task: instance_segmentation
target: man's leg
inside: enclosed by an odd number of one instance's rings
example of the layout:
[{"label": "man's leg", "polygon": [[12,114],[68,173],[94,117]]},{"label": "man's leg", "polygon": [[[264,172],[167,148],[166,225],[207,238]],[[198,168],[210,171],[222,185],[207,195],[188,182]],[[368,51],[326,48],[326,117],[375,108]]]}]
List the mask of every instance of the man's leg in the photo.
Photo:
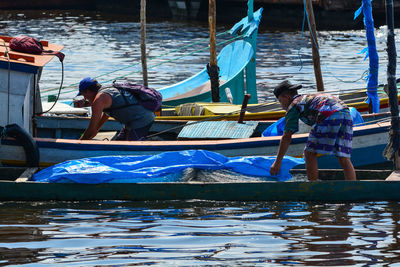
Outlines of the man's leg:
[{"label": "man's leg", "polygon": [[319,180],[318,179],[318,170],[317,157],[317,153],[308,151],[304,151],[305,159],[305,163],[308,179],[308,180],[313,181]]},{"label": "man's leg", "polygon": [[338,158],[339,162],[342,167],[344,171],[344,175],[346,180],[356,180],[356,176],[354,168],[350,159],[351,158],[343,157],[338,156]]},{"label": "man's leg", "polygon": [[148,135],[148,133],[153,123],[153,122],[141,128],[133,129],[129,131],[128,132],[127,136],[127,140],[132,141],[136,141],[141,140]]},{"label": "man's leg", "polygon": [[118,133],[111,139],[113,140],[122,141],[126,141],[127,139],[127,133],[128,131],[124,125],[119,132],[120,133]]}]

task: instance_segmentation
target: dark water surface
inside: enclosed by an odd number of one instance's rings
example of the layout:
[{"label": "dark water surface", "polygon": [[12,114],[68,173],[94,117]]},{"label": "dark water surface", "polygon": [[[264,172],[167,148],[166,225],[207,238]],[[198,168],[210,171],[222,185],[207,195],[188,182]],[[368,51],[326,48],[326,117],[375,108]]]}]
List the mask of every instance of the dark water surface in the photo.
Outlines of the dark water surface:
[{"label": "dark water surface", "polygon": [[[108,266],[143,265],[172,266],[213,266],[320,265],[342,266],[349,265],[365,266],[372,265],[399,266],[399,203],[380,202],[340,204],[310,203],[169,201],[165,202],[112,202],[70,203],[6,202],[0,203],[0,266],[25,264],[25,266],[34,266],[59,264],[63,266]],[[130,19],[102,14],[67,11],[16,12],[0,11],[0,32],[3,36],[29,35],[55,43],[65,45],[65,85],[73,85],[62,91],[62,99],[68,99],[76,94],[74,85],[85,76],[97,76],[140,61],[139,39],[139,23]],[[302,38],[301,24],[297,32],[263,31],[259,33],[257,55],[257,82],[260,102],[271,98],[271,88],[284,78],[303,84],[309,90],[315,90],[310,44],[308,34]],[[204,43],[190,47],[184,52],[175,50],[196,41],[207,40],[208,34],[207,25],[162,21],[147,24],[147,44],[149,57],[155,57],[168,52],[166,59],[150,61],[148,65],[156,65],[164,61],[179,57],[186,53],[194,53],[182,59],[152,68],[149,72],[151,86],[158,88],[180,81],[201,70],[208,61],[208,50],[194,52],[204,47]],[[363,61],[364,55],[358,53],[366,46],[365,31],[320,31],[319,40],[323,75],[326,89],[332,93],[366,86],[366,82],[359,79],[368,67],[368,61]],[[40,84],[44,96],[55,94],[61,78],[59,62],[55,59],[44,68]],[[386,75],[385,28],[379,28],[376,33],[380,62],[379,81],[385,83]],[[103,82],[128,73],[140,81],[140,64],[98,79]],[[232,25],[218,25],[218,33],[228,30]],[[218,41],[228,40],[229,36],[221,36]]]},{"label": "dark water surface", "polygon": [[342,204],[275,202],[264,203],[260,202],[162,201],[158,202],[142,202],[20,203],[12,202],[0,203],[0,265],[19,264],[34,266],[59,264],[63,266],[129,266],[144,265],[167,266],[263,266],[269,265],[356,266],[382,265],[395,266],[400,262],[399,223],[400,204],[396,202],[374,202],[354,204]]}]

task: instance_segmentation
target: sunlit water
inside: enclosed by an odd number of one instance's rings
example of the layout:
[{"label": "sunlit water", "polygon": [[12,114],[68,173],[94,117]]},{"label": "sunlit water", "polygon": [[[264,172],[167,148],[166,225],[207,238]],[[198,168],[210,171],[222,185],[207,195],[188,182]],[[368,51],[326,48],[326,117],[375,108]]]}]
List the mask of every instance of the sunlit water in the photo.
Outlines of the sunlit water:
[{"label": "sunlit water", "polygon": [[[233,265],[250,266],[281,265],[389,265],[396,266],[400,260],[398,240],[400,205],[388,202],[347,204],[250,202],[172,201],[155,202],[25,203],[8,202],[0,203],[0,266],[24,264],[30,266],[59,264],[63,266],[104,266],[141,265],[176,266],[229,266]],[[110,17],[104,14],[62,11],[26,12],[0,12],[1,35],[29,35],[65,46],[65,64],[64,85],[69,86],[62,91],[62,99],[68,99],[76,94],[74,86],[84,76],[97,76],[133,64],[137,65],[98,79],[103,82],[125,74],[140,81],[139,23],[128,18]],[[148,62],[149,67],[188,53],[193,55],[149,69],[150,86],[157,88],[172,84],[189,77],[202,69],[208,61],[208,50],[194,52],[204,47],[208,37],[207,24],[173,22],[149,22],[147,26],[147,45],[149,58],[165,54],[169,55]],[[309,35],[298,32],[261,31],[258,36],[257,59],[257,75],[258,97],[260,101],[272,99],[271,90],[280,81],[287,78],[296,83],[302,83],[309,92],[315,90]],[[326,90],[334,93],[350,89],[366,87],[366,82],[360,78],[368,68],[368,63],[359,52],[366,47],[365,31],[330,31],[318,32],[323,76]],[[57,90],[47,91],[59,87],[61,76],[61,64],[55,59],[44,68],[40,84],[45,99],[48,94],[56,94]],[[379,82],[385,83],[387,58],[385,47],[386,36],[385,28],[376,30],[378,52],[380,57]],[[195,41],[205,41],[182,51],[175,50]],[[218,25],[218,32],[224,32],[233,25]],[[220,36],[217,41],[229,40],[230,36]]]},{"label": "sunlit water", "polygon": [[25,264],[31,266],[59,264],[65,266],[125,266],[144,265],[167,266],[258,266],[274,265],[351,266],[388,265],[395,266],[400,260],[400,245],[398,241],[400,204],[390,202],[375,202],[356,204],[342,204],[274,202],[253,202],[164,201],[152,202],[32,203],[0,203],[0,265],[15,264]]},{"label": "sunlit water", "polygon": [[[62,11],[24,12],[17,13],[5,12],[1,13],[0,29],[2,34],[11,36],[28,35],[54,43],[64,45],[65,61],[64,87],[61,99],[69,99],[76,94],[76,84],[85,76],[97,77],[100,82],[108,83],[118,77],[126,75],[141,82],[140,45],[140,23],[128,17],[122,18],[111,17],[104,14],[86,13],[74,11]],[[206,23],[147,22],[147,50],[150,86],[158,88],[178,82],[193,75],[205,67],[209,60],[209,51],[203,48],[207,46],[208,38],[208,27]],[[296,32],[262,31],[263,23],[258,36],[257,55],[257,84],[259,101],[263,101],[272,96],[271,91],[275,85],[284,79],[289,79],[293,82],[303,84],[306,91],[314,91],[316,87],[312,62],[310,37],[308,32],[302,33],[300,24]],[[336,94],[353,88],[366,88],[366,81],[362,79],[364,72],[368,70],[368,60],[364,61],[365,55],[360,53],[367,45],[364,30],[352,31],[320,31],[318,37],[321,59],[321,67],[326,90]],[[40,84],[43,98],[48,94],[56,94],[61,80],[61,66],[57,59],[53,59],[44,69]],[[387,80],[386,73],[387,56],[386,49],[386,28],[382,27],[376,30],[377,47],[380,59],[379,82],[384,84]],[[232,25],[218,25],[217,33],[228,31]],[[225,34],[217,37],[217,42],[223,42],[231,39],[229,35]],[[187,48],[183,47],[197,43]],[[222,49],[222,44],[218,49]]]}]

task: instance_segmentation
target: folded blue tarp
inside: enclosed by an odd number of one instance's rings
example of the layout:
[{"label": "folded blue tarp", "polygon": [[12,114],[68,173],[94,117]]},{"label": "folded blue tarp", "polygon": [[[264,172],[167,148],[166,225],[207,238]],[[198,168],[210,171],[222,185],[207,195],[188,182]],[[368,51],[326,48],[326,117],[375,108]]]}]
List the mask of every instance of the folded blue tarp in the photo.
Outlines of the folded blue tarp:
[{"label": "folded blue tarp", "polygon": [[270,168],[276,157],[272,156],[230,157],[226,157],[218,153],[202,150],[186,150],[188,151],[167,152],[156,155],[136,156],[108,156],[88,158],[64,162],[45,169],[37,173],[33,176],[33,180],[43,182],[76,183],[94,184],[103,183],[126,183],[149,182],[179,182],[182,176],[183,171],[189,168],[205,170],[221,170],[225,169],[233,171],[240,174],[251,176],[264,177],[268,180],[284,181],[291,178],[290,169],[299,164],[304,164],[304,160],[287,156],[283,159],[280,172],[276,177],[269,174]]}]

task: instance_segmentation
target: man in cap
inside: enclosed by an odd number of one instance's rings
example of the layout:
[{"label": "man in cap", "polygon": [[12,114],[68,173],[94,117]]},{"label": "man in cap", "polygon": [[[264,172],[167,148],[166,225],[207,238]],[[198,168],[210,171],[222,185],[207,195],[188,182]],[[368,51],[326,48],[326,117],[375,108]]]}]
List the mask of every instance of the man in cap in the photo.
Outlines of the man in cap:
[{"label": "man in cap", "polygon": [[128,92],[120,90],[114,87],[108,87],[102,88],[102,85],[88,76],[80,81],[78,95],[82,95],[86,101],[90,104],[92,112],[91,119],[88,127],[80,138],[80,140],[89,140],[96,136],[98,132],[109,117],[112,117],[124,125],[115,140],[127,140],[131,141],[136,140],[140,140],[146,136],[155,118],[155,114],[151,111],[139,104],[138,100],[135,96]]},{"label": "man in cap", "polygon": [[318,175],[317,154],[329,155],[334,154],[337,158],[344,171],[345,180],[356,180],[354,168],[350,159],[351,153],[351,146],[353,134],[353,124],[349,109],[341,100],[332,95],[323,93],[299,95],[297,91],[303,85],[293,85],[289,81],[285,80],[275,87],[274,92],[283,109],[287,111],[285,118],[285,126],[284,133],[280,141],[277,157],[270,170],[271,175],[277,175],[281,167],[281,162],[291,142],[292,134],[298,131],[298,125],[299,119],[308,125],[312,126],[304,152],[307,174],[309,180],[314,181],[318,179]]}]

